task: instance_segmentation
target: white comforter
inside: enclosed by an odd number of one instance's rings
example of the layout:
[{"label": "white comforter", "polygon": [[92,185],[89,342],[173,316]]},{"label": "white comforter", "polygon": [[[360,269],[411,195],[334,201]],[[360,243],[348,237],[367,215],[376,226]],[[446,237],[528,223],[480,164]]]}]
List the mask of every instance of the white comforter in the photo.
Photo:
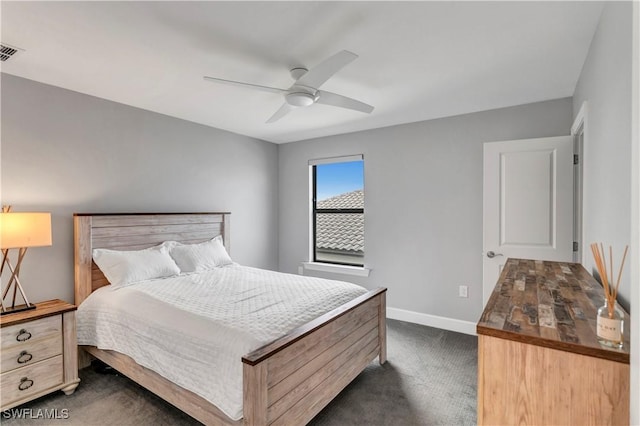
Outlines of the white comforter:
[{"label": "white comforter", "polygon": [[178,385],[199,395],[214,404],[230,418],[236,420],[242,418],[242,356],[366,292],[365,288],[349,283],[281,273],[235,265],[209,271],[141,282],[115,291],[108,286],[93,292],[80,306],[77,313],[78,344],[95,346],[101,349],[114,350],[132,357],[137,363],[154,371]]}]

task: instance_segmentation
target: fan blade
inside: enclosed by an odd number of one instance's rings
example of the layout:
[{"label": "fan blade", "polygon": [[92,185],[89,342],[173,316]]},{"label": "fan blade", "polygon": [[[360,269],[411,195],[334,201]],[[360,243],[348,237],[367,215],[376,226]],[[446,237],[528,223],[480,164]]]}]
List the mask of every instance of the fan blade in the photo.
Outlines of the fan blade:
[{"label": "fan blade", "polygon": [[324,91],[318,91],[319,97],[317,103],[340,107],[354,110],[359,111],[365,113],[370,113],[374,110],[373,106],[369,105],[351,98],[350,98],[330,92]]},{"label": "fan blade", "polygon": [[205,76],[203,78],[208,81],[227,84],[257,89],[274,93],[283,93],[287,91],[284,89],[277,88],[259,85],[248,83],[211,77]]},{"label": "fan blade", "polygon": [[272,123],[277,121],[286,115],[290,112],[295,108],[289,104],[285,102],[273,115],[265,122],[268,124]]},{"label": "fan blade", "polygon": [[359,56],[349,51],[343,50],[325,60],[311,69],[296,81],[296,84],[305,86],[317,89],[338,71],[358,57]]}]

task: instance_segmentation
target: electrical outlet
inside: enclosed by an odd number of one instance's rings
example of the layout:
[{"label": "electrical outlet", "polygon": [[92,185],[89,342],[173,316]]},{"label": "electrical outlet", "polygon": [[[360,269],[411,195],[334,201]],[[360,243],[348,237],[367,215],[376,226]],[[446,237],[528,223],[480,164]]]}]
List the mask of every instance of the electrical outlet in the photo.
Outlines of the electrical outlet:
[{"label": "electrical outlet", "polygon": [[298,266],[298,275],[303,275],[304,271],[303,270],[303,266]]},{"label": "electrical outlet", "polygon": [[462,286],[459,286],[459,297],[466,298],[468,297],[468,286],[464,285],[460,285]]}]

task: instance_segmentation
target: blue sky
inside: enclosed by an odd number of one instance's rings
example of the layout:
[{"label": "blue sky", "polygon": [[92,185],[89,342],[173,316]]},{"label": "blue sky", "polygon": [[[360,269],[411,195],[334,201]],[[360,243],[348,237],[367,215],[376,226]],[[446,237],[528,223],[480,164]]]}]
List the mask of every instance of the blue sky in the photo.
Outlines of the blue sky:
[{"label": "blue sky", "polygon": [[316,182],[317,200],[321,200],[335,196],[344,193],[364,188],[364,175],[363,171],[364,161],[349,162],[322,164],[316,166]]}]

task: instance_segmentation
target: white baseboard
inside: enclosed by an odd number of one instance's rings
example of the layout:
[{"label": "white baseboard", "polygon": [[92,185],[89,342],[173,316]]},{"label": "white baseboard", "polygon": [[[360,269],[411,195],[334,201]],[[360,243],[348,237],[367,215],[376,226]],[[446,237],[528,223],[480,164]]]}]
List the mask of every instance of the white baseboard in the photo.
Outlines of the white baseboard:
[{"label": "white baseboard", "polygon": [[476,323],[421,313],[395,308],[387,307],[387,318],[399,320],[451,331],[472,335],[476,335]]}]

